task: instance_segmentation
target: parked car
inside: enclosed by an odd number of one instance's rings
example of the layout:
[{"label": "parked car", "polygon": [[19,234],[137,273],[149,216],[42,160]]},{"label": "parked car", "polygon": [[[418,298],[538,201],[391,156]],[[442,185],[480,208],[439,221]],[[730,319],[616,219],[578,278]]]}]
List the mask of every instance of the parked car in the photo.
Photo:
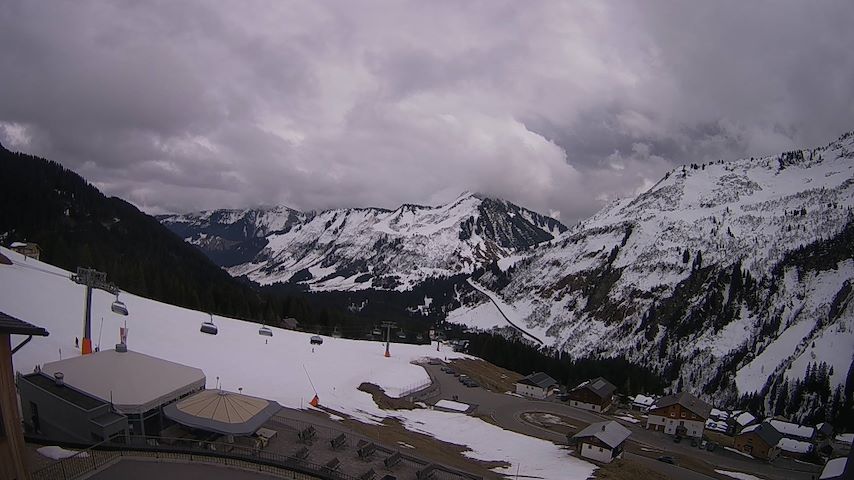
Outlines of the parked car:
[{"label": "parked car", "polygon": [[475,381],[473,380],[468,380],[470,381],[465,382],[465,385],[470,388],[477,387],[480,385]]},{"label": "parked car", "polygon": [[677,435],[675,436],[674,437],[674,443],[680,443],[682,439],[682,437],[678,435]]},{"label": "parked car", "polygon": [[713,442],[708,442],[706,446],[706,450],[710,452],[714,451],[717,447],[717,444]]},{"label": "parked car", "polygon": [[675,462],[673,458],[669,456],[661,456],[656,459],[661,462],[670,464],[675,465]]},{"label": "parked car", "polygon": [[319,345],[323,343],[323,341],[322,337],[315,335],[310,338],[310,343],[313,345]]},{"label": "parked car", "polygon": [[693,447],[697,447],[698,445],[697,439],[693,438],[691,440],[691,446]]}]

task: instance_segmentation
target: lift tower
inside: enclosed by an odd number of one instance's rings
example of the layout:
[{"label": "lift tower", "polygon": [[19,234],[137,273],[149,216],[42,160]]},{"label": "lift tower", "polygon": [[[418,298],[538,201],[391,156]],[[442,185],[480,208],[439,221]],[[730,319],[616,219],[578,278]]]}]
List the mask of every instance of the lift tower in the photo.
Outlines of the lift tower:
[{"label": "lift tower", "polygon": [[106,280],[106,273],[98,271],[93,269],[78,267],[77,273],[72,275],[71,280],[86,287],[85,296],[84,325],[83,341],[81,347],[81,353],[84,355],[92,353],[91,336],[91,319],[92,297],[92,289],[98,289],[103,290],[112,294],[116,295],[116,299],[111,306],[111,310],[115,313],[122,315],[128,315],[128,311],[124,303],[118,300],[119,288]]}]

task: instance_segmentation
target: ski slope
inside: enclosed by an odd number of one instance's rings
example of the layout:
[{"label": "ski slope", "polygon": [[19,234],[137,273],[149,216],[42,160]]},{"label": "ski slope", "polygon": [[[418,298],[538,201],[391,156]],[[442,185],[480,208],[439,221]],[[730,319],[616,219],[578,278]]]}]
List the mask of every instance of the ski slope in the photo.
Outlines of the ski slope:
[{"label": "ski slope", "polygon": [[[435,346],[393,344],[390,358],[384,358],[384,343],[325,337],[322,345],[313,347],[309,342],[310,334],[272,328],[274,335],[270,338],[258,335],[258,324],[214,316],[219,332],[216,336],[199,333],[200,323],[210,318],[208,314],[158,302],[126,293],[119,297],[127,306],[130,315],[122,318],[109,310],[114,297],[103,291],[94,291],[92,317],[93,344],[109,350],[119,341],[119,327],[127,320],[129,349],[202,369],[206,375],[208,388],[214,387],[218,377],[223,387],[229,390],[244,389],[244,393],[274,400],[287,407],[306,408],[317,390],[321,404],[366,422],[378,422],[389,415],[376,406],[369,394],[356,390],[361,383],[370,382],[378,385],[394,397],[413,386],[429,382],[429,377],[423,368],[409,362],[436,354]],[[28,373],[37,365],[80,354],[74,347],[75,336],[82,340],[85,287],[71,281],[69,272],[22,256],[5,248],[0,251],[14,262],[12,266],[0,265],[0,311],[47,329],[51,335],[45,338],[35,338],[12,358],[15,370]],[[444,357],[453,358],[466,356],[447,349],[439,353]],[[13,336],[12,342],[16,345],[25,337]]]},{"label": "ski slope", "polygon": [[[390,358],[384,358],[384,343],[324,337],[322,346],[309,345],[310,334],[272,328],[273,338],[258,335],[258,324],[214,316],[219,332],[216,336],[199,333],[200,322],[210,319],[208,314],[165,304],[123,292],[119,298],[127,305],[129,316],[121,317],[110,311],[114,296],[94,290],[92,308],[93,343],[106,350],[118,343],[120,326],[128,322],[128,349],[202,369],[207,376],[207,388],[213,388],[218,380],[227,391],[243,388],[243,393],[273,400],[292,408],[310,408],[308,404],[316,392],[322,405],[364,422],[376,424],[389,417],[398,418],[408,429],[469,448],[463,454],[475,459],[508,462],[511,466],[494,469],[500,474],[511,475],[519,468],[542,478],[562,478],[585,479],[592,475],[595,466],[571,456],[555,444],[501,429],[474,417],[422,409],[393,411],[379,409],[369,394],[356,390],[363,381],[377,384],[392,396],[399,396],[414,386],[429,383],[429,377],[423,368],[410,362],[437,354],[434,346],[393,344]],[[13,265],[0,265],[0,311],[45,328],[51,334],[47,337],[36,337],[13,356],[13,368],[23,373],[32,371],[36,365],[80,354],[74,346],[75,337],[82,337],[85,288],[69,280],[71,273],[0,247],[0,253],[13,261]],[[438,353],[444,358],[472,358],[447,348]],[[13,335],[12,344],[18,345],[26,337]]]}]

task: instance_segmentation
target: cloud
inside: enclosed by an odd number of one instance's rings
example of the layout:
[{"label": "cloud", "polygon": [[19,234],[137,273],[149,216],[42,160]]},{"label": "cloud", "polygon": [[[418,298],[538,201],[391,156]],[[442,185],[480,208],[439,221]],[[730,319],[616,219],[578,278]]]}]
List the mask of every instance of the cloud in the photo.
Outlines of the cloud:
[{"label": "cloud", "polygon": [[633,194],[679,164],[758,155],[823,144],[854,127],[854,59],[848,50],[854,42],[854,11],[849,2],[717,2],[703,5],[648,1],[638,8],[621,2],[267,2],[51,3],[11,0],[0,13],[0,68],[5,74],[0,96],[0,141],[7,146],[56,160],[75,170],[109,194],[121,196],[152,212],[283,204],[302,209],[444,202],[465,190],[484,192],[545,212],[557,212],[568,224],[595,212],[608,199]]}]

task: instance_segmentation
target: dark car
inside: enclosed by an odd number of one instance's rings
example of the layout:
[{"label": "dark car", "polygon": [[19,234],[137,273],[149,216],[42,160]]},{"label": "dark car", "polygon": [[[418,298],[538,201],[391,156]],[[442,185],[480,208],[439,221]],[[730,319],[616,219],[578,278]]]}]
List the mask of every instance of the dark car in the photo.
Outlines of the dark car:
[{"label": "dark car", "polygon": [[662,456],[657,458],[657,460],[661,462],[670,464],[675,465],[675,462],[673,458],[669,456]]},{"label": "dark car", "polygon": [[680,443],[682,439],[682,437],[677,435],[677,436],[674,437],[674,443]]}]

